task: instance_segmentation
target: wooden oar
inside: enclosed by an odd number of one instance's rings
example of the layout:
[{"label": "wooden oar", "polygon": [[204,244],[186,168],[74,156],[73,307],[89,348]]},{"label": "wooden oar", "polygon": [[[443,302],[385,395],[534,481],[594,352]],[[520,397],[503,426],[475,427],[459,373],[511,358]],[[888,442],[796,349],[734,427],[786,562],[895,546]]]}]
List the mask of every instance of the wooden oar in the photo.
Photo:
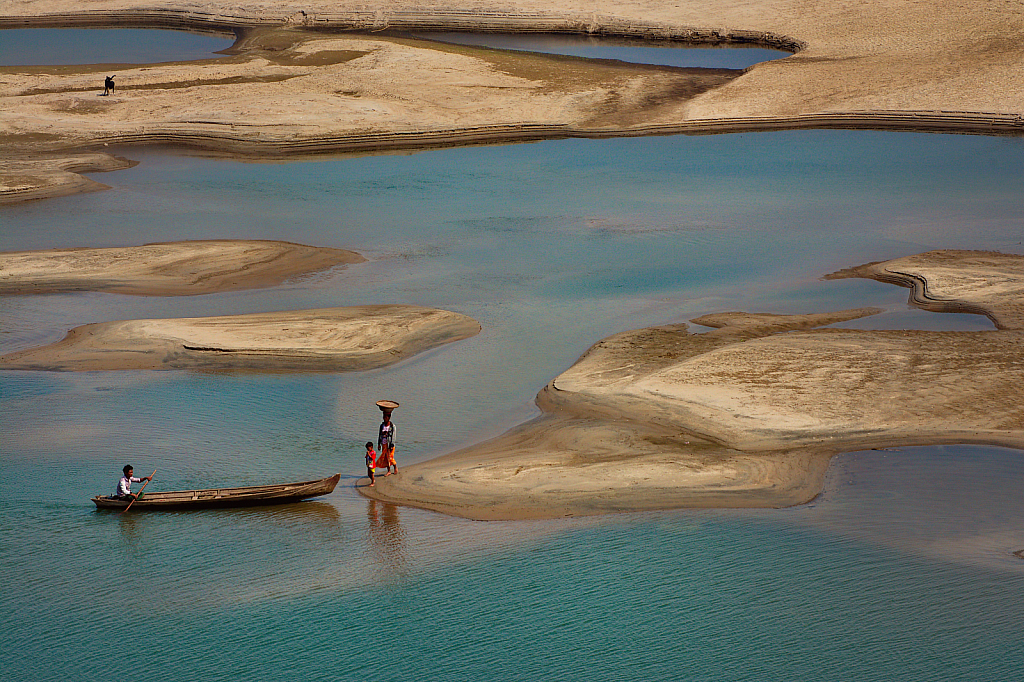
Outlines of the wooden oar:
[{"label": "wooden oar", "polygon": [[156,470],[152,473],[149,479],[145,481],[143,485],[138,494],[121,513],[125,513],[139,497],[141,497],[143,493],[145,487],[155,474]]}]

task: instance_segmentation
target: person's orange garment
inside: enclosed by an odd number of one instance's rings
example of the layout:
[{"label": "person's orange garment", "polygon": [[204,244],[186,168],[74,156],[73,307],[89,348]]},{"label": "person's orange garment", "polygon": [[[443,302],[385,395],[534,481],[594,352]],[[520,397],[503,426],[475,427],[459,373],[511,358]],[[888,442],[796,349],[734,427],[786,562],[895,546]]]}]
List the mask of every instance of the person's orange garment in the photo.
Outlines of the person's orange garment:
[{"label": "person's orange garment", "polygon": [[394,445],[382,448],[380,455],[377,460],[376,466],[379,468],[386,468],[389,466],[395,466],[396,464],[394,456]]}]

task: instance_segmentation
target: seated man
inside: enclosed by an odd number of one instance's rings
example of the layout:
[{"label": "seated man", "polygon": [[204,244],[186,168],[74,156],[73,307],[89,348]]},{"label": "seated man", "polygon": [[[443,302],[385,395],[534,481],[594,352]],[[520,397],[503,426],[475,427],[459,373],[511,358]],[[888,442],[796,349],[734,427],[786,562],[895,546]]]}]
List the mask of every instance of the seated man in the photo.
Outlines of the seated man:
[{"label": "seated man", "polygon": [[123,475],[118,482],[116,494],[113,496],[119,499],[132,501],[139,497],[131,493],[131,486],[133,482],[150,481],[152,476],[141,478],[133,477],[133,467],[130,465],[125,465],[123,469]]}]

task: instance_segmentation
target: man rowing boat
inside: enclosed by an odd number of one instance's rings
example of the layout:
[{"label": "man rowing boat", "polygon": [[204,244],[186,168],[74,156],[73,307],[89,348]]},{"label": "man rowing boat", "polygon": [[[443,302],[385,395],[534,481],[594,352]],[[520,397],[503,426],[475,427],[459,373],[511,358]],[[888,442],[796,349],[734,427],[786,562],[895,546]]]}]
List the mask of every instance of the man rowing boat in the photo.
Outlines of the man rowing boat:
[{"label": "man rowing boat", "polygon": [[115,496],[117,499],[134,501],[138,496],[131,492],[131,487],[132,483],[152,480],[152,476],[140,478],[133,476],[133,468],[130,464],[123,467],[123,475],[120,479],[117,485],[117,490]]}]

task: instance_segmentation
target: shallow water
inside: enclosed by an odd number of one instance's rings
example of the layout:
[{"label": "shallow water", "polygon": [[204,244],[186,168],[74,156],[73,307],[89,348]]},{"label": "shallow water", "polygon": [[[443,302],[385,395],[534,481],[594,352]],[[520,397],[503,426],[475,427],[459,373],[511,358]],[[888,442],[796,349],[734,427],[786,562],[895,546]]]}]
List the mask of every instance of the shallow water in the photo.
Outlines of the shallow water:
[{"label": "shallow water", "polygon": [[86,29],[63,28],[59,29],[0,29],[0,66],[99,64],[142,64],[216,58],[215,52],[226,49],[234,43],[233,36],[198,34],[181,31],[146,29]]},{"label": "shallow water", "polygon": [[[389,368],[350,375],[0,372],[0,566],[1,678],[99,679],[130,670],[149,678],[472,679],[1008,679],[1020,673],[1024,641],[1017,625],[1024,600],[1024,564],[1010,553],[1024,547],[1021,453],[996,447],[952,447],[849,454],[832,466],[826,493],[809,506],[765,511],[686,511],[524,523],[478,523],[367,502],[352,487],[361,470],[361,444],[375,434],[378,398],[398,399],[399,464],[425,459],[497,433],[536,414],[532,397],[592,343],[614,332],[728,310],[807,312],[877,304],[887,312],[852,324],[865,328],[992,329],[982,316],[932,314],[906,308],[906,289],[861,280],[819,281],[820,275],[850,265],[940,248],[980,248],[1020,253],[1022,140],[841,131],[561,142],[262,165],[175,156],[156,150],[123,149],[140,167],[93,176],[114,190],[0,210],[0,250],[119,245],[188,238],[271,238],[355,249],[371,261],[267,290],[175,298],[69,294],[0,298],[0,353],[58,339],[73,325],[112,319],[237,313],[365,303],[413,303],[457,310],[482,321],[482,334]],[[330,497],[285,508],[127,516],[92,511],[89,496],[110,491],[127,461],[157,489],[304,479],[341,471],[346,477]]]},{"label": "shallow water", "polygon": [[567,34],[515,34],[448,32],[422,32],[411,34],[418,37],[443,42],[503,49],[564,55],[594,59],[612,59],[632,63],[684,67],[744,69],[757,63],[787,57],[790,52],[743,45],[735,45],[711,47],[669,42],[659,43]]},{"label": "shallow water", "polygon": [[[202,34],[171,30],[137,29],[62,28],[58,29],[0,29],[0,66],[96,64],[139,64],[208,59],[234,44],[233,36]],[[449,43],[592,58],[611,59],[635,63],[687,67],[743,69],[756,63],[789,56],[788,52],[746,46],[698,47],[680,43],[656,43],[556,34],[491,34],[448,32],[408,33],[417,37]]]}]

